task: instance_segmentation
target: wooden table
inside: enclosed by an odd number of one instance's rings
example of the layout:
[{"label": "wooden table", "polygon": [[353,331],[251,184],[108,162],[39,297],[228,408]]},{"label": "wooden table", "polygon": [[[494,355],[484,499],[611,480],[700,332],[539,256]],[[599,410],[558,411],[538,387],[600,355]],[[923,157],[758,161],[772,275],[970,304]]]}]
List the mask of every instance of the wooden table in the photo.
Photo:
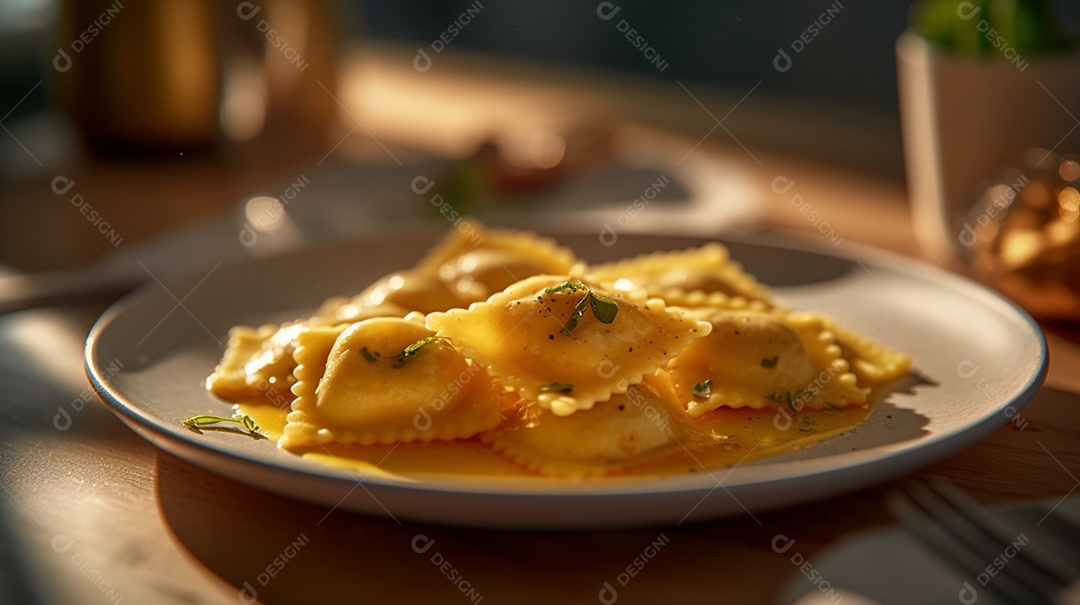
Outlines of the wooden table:
[{"label": "wooden table", "polygon": [[[361,516],[276,496],[223,479],[159,451],[122,426],[91,393],[82,370],[82,346],[87,329],[104,307],[103,303],[33,310],[0,316],[0,461],[0,593],[8,603],[247,603],[250,586],[265,603],[463,602],[479,595],[484,603],[596,602],[606,581],[619,588],[619,603],[771,603],[783,581],[798,573],[788,558],[772,551],[771,540],[782,533],[795,539],[801,552],[811,558],[842,536],[894,522],[882,503],[886,494],[898,488],[897,481],[816,503],[755,515],[760,525],[746,516],[686,526],[607,532],[539,533],[475,530],[407,523]],[[1051,363],[1047,385],[1021,414],[1026,424],[1005,426],[977,445],[914,474],[915,478],[944,475],[985,503],[1063,496],[1077,489],[1080,472],[1080,346],[1077,332],[1049,332]],[[796,181],[798,190],[847,241],[864,242],[916,256],[901,185],[896,179],[868,177],[784,155],[759,152],[752,166],[764,191],[777,175]],[[820,237],[787,193],[766,195],[768,225]],[[626,587],[615,581],[654,541],[663,545]],[[744,159],[742,149],[730,141],[715,136],[695,151]],[[432,539],[435,545],[423,555],[413,548]],[[21,185],[29,192],[49,181]]]}]

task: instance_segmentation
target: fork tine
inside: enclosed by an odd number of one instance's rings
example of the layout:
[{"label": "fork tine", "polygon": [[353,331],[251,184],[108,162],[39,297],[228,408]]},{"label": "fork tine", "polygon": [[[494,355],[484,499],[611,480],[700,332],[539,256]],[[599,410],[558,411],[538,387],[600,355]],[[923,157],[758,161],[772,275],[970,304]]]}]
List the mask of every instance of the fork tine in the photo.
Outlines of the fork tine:
[{"label": "fork tine", "polygon": [[951,482],[940,478],[933,478],[930,483],[939,495],[955,507],[976,528],[994,540],[998,549],[1010,544],[1021,535],[1029,541],[1022,549],[1017,549],[1017,554],[1008,565],[1023,563],[1025,567],[1054,585],[1050,587],[1043,587],[1043,591],[1050,592],[1056,588],[1068,586],[1075,576],[1074,572],[1062,561],[1022,532],[1018,533],[998,516],[992,513]]},{"label": "fork tine", "polygon": [[[945,526],[918,506],[910,494],[910,487],[909,493],[895,492],[888,497],[887,504],[892,514],[898,518],[920,542],[947,564],[966,577],[975,577],[985,569],[985,558],[969,547],[959,544]],[[1008,577],[995,577],[993,581],[983,586],[1004,602],[1019,604],[1038,602],[1043,598],[1030,587],[1018,584]]]}]

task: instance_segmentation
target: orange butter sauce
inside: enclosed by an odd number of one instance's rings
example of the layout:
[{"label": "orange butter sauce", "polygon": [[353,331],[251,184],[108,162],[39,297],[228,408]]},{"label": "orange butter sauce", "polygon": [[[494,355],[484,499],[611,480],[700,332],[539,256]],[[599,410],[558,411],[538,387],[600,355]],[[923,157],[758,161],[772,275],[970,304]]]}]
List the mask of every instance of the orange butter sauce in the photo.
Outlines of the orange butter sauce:
[{"label": "orange butter sauce", "polygon": [[[873,392],[866,406],[845,408],[839,411],[807,410],[800,416],[785,408],[741,409],[720,408],[693,420],[703,431],[712,434],[714,444],[686,449],[675,446],[669,456],[628,468],[618,468],[601,476],[589,476],[585,480],[602,480],[604,476],[633,476],[650,477],[679,475],[731,467],[735,465],[793,452],[852,431],[871,414],[878,394]],[[421,478],[486,477],[529,477],[541,479],[561,477],[545,475],[514,462],[473,437],[463,440],[401,443],[388,445],[328,445],[324,448],[315,448],[302,454],[305,458],[367,476],[388,476]],[[284,431],[288,409],[258,401],[237,403],[237,410],[251,417],[270,440],[276,441]]]}]

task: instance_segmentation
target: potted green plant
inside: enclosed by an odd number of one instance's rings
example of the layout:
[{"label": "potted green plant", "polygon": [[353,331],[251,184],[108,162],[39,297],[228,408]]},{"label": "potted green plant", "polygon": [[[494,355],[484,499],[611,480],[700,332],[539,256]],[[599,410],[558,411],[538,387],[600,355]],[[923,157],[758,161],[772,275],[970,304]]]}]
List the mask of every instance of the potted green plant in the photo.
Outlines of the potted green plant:
[{"label": "potted green plant", "polygon": [[927,255],[938,260],[955,260],[962,217],[976,196],[979,184],[1033,146],[1048,149],[1080,149],[1080,56],[1074,43],[1057,28],[1049,4],[1043,0],[920,0],[911,9],[909,26],[896,43],[900,105],[907,180],[916,234]]}]

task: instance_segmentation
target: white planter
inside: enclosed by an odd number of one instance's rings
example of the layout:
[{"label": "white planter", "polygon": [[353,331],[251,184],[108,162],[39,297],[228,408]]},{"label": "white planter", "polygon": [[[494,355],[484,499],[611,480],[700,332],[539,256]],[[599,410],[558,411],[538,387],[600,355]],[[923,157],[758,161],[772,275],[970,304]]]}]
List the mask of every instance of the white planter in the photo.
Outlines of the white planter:
[{"label": "white planter", "polygon": [[936,260],[955,260],[959,219],[974,199],[980,181],[999,175],[1003,166],[1017,163],[1022,152],[1034,146],[1066,153],[1080,149],[1080,53],[1072,52],[1035,58],[1003,52],[998,56],[979,58],[951,54],[916,34],[905,31],[896,43],[900,108],[908,188],[916,234],[926,253]]}]

